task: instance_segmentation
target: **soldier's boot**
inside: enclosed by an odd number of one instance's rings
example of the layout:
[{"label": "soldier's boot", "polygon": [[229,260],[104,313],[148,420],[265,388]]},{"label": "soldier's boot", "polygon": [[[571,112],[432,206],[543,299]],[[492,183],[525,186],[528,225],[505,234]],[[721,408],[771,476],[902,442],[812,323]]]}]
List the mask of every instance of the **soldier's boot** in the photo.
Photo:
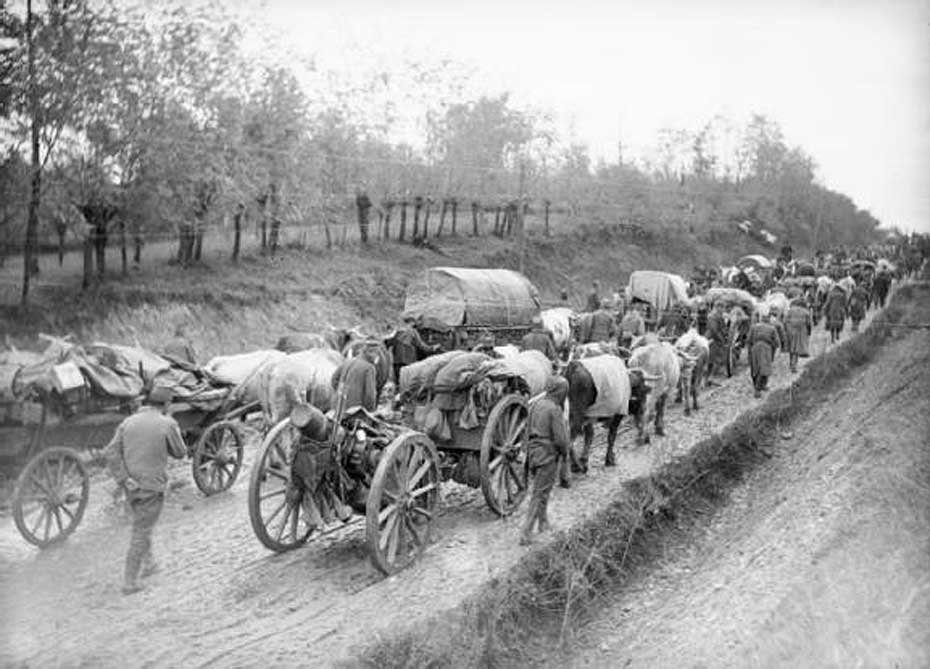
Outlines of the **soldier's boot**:
[{"label": "soldier's boot", "polygon": [[616,466],[614,450],[613,446],[609,446],[606,451],[604,465],[606,467],[612,467]]},{"label": "soldier's boot", "polygon": [[148,554],[142,563],[142,567],[140,573],[140,578],[146,578],[160,572],[160,567],[151,554]]},{"label": "soldier's boot", "polygon": [[559,483],[560,487],[567,489],[571,488],[571,480],[569,460],[566,456],[560,456],[559,461]]}]

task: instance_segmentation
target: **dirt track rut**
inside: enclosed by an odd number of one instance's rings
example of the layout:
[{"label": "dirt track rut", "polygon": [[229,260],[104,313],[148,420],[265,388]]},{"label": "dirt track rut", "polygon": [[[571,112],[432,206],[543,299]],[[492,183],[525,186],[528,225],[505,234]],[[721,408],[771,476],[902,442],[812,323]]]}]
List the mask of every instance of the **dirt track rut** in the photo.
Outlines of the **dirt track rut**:
[{"label": "dirt track rut", "polygon": [[[522,514],[500,521],[485,506],[480,492],[452,484],[444,487],[444,502],[432,543],[421,562],[400,574],[385,579],[369,565],[363,525],[357,521],[292,553],[274,556],[254,538],[247,515],[248,466],[257,449],[251,447],[240,480],[230,491],[212,498],[200,497],[191,483],[188,462],[178,464],[172,476],[185,484],[171,493],[155,534],[155,547],[162,569],[140,594],[124,598],[119,591],[122,563],[128,540],[128,522],[110,503],[112,484],[98,471],[93,482],[88,518],[65,544],[39,553],[23,542],[7,517],[0,523],[0,588],[4,618],[0,640],[0,663],[33,666],[122,666],[128,663],[158,666],[320,665],[350,654],[395,626],[415,625],[418,620],[453,607],[489,579],[513,566],[527,551],[516,544]],[[666,436],[643,448],[633,448],[632,434],[621,434],[617,468],[602,469],[603,433],[598,432],[589,476],[576,480],[571,490],[556,489],[550,512],[555,528],[566,528],[592,515],[617,494],[624,481],[643,474],[712,433],[755,404],[745,363],[735,377],[702,394],[702,410],[688,418],[673,406]],[[778,356],[772,385],[777,388],[790,382],[786,356]],[[826,349],[828,338],[820,328],[811,340],[814,355]]]}]

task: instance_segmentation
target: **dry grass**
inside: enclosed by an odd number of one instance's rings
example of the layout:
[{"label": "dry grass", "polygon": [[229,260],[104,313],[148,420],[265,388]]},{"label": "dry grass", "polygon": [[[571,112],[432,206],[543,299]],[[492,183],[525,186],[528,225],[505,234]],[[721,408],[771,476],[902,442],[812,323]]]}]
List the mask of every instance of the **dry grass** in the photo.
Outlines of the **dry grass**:
[{"label": "dry grass", "polygon": [[[520,268],[519,246],[515,239],[473,238],[462,235],[437,241],[442,254],[393,242],[362,248],[351,245],[331,251],[285,248],[274,258],[258,255],[253,247],[234,265],[209,238],[204,263],[186,269],[167,263],[175,248],[169,242],[146,249],[142,267],[121,278],[116,272],[105,284],[80,292],[80,257],[71,253],[62,269],[43,269],[33,308],[25,312],[14,306],[18,290],[0,310],[0,329],[22,346],[28,346],[38,332],[75,335],[78,340],[101,339],[121,343],[157,344],[172,336],[177,325],[186,324],[202,356],[272,346],[279,336],[293,329],[320,331],[327,325],[359,325],[373,332],[390,327],[397,321],[407,283],[426,267],[437,265]],[[659,234],[651,241],[633,240],[613,226],[579,225],[570,233],[545,238],[536,229],[529,234],[524,271],[539,288],[544,301],[554,303],[561,288],[567,286],[579,308],[584,303],[592,279],[599,278],[605,291],[624,285],[631,270],[642,268],[662,268],[689,274],[694,264],[717,263],[751,247],[719,250],[684,234]],[[18,282],[15,262],[0,271],[0,281]],[[117,258],[111,253],[110,266],[117,271]]]},{"label": "dry grass", "polygon": [[[872,360],[883,343],[894,333],[890,325],[904,318],[907,302],[917,298],[914,287],[906,287],[898,292],[882,318],[883,325],[873,326],[809,364],[790,389],[773,393],[762,407],[745,414],[719,434],[696,445],[687,455],[674,461],[654,475],[627,485],[623,496],[583,525],[561,534],[550,544],[529,554],[504,577],[488,584],[454,612],[439,615],[427,624],[377,641],[362,652],[354,664],[375,667],[431,667],[510,666],[533,662],[540,648],[551,648],[553,639],[567,640],[583,619],[602,604],[602,597],[633,577],[638,569],[660,558],[670,535],[682,532],[690,521],[725,504],[730,491],[757,465],[767,459],[772,441],[790,423],[810,410],[855,369]],[[913,593],[912,602],[926,602],[925,592]]]}]

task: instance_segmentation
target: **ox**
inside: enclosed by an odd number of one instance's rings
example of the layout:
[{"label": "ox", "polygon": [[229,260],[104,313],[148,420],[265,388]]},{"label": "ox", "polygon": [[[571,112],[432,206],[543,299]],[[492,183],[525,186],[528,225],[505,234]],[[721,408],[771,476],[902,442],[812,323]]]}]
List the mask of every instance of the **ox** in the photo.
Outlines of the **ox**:
[{"label": "ox", "polygon": [[[698,334],[696,329],[692,327],[676,341],[675,348],[679,355],[680,367],[680,380],[676,402],[684,400],[684,415],[690,415],[692,406],[695,411],[699,410],[698,401],[698,391],[705,378],[709,356],[709,343],[706,338]],[[693,402],[689,404],[689,396]]]},{"label": "ox", "polygon": [[665,430],[664,416],[666,404],[670,393],[677,390],[680,380],[680,367],[679,356],[674,346],[667,342],[653,342],[640,346],[632,351],[629,363],[630,373],[640,371],[651,389],[648,416],[655,415],[655,432],[657,436],[664,436]]},{"label": "ox", "polygon": [[331,386],[331,377],[343,360],[342,354],[329,349],[312,349],[286,355],[278,361],[263,367],[261,374],[261,400],[263,412],[271,424],[275,424],[289,415],[294,406],[307,402],[326,412],[334,406],[334,392]]},{"label": "ox", "polygon": [[303,332],[297,332],[280,337],[275,348],[280,351],[290,353],[313,349],[331,349],[337,351],[342,351],[353,342],[366,339],[364,335],[356,329],[338,328],[330,326],[323,333]]},{"label": "ox", "polygon": [[572,338],[573,324],[575,317],[572,310],[566,307],[558,307],[541,311],[540,316],[542,320],[543,327],[552,334],[555,347],[560,357],[566,358],[572,343]]},{"label": "ox", "polygon": [[591,342],[583,344],[575,344],[571,349],[569,356],[570,361],[594,357],[602,355],[611,355],[620,357],[620,348],[616,342],[609,341],[603,342]]},{"label": "ox", "polygon": [[595,421],[608,423],[608,434],[605,466],[615,466],[614,446],[619,425],[624,415],[632,415],[639,435],[639,444],[648,441],[643,429],[643,417],[648,389],[642,373],[629,371],[623,361],[615,356],[606,355],[570,362],[563,373],[569,384],[569,415],[570,433],[572,440],[580,434],[584,434],[584,443],[581,458],[572,449],[571,454],[573,469],[586,472],[591,443],[593,439],[593,425]]},{"label": "ox", "polygon": [[204,367],[204,371],[217,382],[234,386],[230,400],[245,403],[262,400],[262,377],[264,370],[286,357],[283,352],[275,350],[259,350],[247,353],[213,357]]}]

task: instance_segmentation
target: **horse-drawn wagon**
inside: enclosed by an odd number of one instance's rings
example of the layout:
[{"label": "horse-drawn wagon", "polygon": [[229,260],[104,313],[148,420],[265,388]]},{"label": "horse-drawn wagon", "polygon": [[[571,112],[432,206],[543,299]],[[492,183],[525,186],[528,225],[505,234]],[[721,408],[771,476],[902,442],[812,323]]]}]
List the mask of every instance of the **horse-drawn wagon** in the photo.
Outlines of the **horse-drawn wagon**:
[{"label": "horse-drawn wagon", "polygon": [[448,267],[436,267],[426,270],[420,279],[408,286],[403,315],[414,319],[418,330],[428,344],[440,344],[443,350],[474,348],[485,331],[493,334],[496,344],[517,344],[532,327],[532,318],[540,313],[540,302],[537,290],[527,278],[515,271],[499,269],[483,269]]},{"label": "horse-drawn wagon", "polygon": [[230,488],[242,467],[244,440],[240,424],[259,404],[242,400],[232,387],[215,385],[190,370],[177,368],[172,362],[138,348],[99,344],[82,347],[54,339],[42,354],[18,352],[4,357],[3,387],[0,391],[0,436],[5,448],[2,454],[6,471],[19,470],[12,505],[15,524],[25,540],[43,548],[66,539],[80,524],[87,506],[91,486],[87,464],[102,457],[100,450],[111,438],[118,424],[130,414],[150,384],[171,385],[177,399],[170,411],[181,426],[188,448],[195,485],[207,496]]},{"label": "horse-drawn wagon", "polygon": [[724,305],[729,329],[726,362],[727,375],[731,377],[739,362],[743,350],[746,346],[749,329],[757,307],[756,299],[747,291],[735,288],[710,288],[704,296],[708,304],[714,304],[721,301]]},{"label": "horse-drawn wagon", "polygon": [[[500,516],[510,515],[526,495],[526,423],[531,397],[541,392],[552,363],[536,350],[497,360],[478,352],[448,351],[402,368],[396,414],[385,416],[338,404],[336,410],[327,415],[307,409],[314,417],[309,430],[298,427],[302,420],[284,419],[265,436],[260,457],[252,473],[249,496],[250,519],[257,538],[270,549],[280,552],[300,547],[337,520],[348,521],[353,512],[365,515],[367,539],[373,564],[384,573],[391,574],[411,564],[425,548],[439,498],[439,482],[450,479],[481,489],[489,507]],[[300,464],[310,458],[314,465]]]},{"label": "horse-drawn wagon", "polygon": [[635,301],[647,304],[649,308],[645,318],[647,325],[650,329],[654,328],[664,313],[682,304],[689,305],[690,301],[688,294],[687,283],[680,275],[665,272],[644,270],[631,272],[626,292],[626,299],[628,304]]}]

